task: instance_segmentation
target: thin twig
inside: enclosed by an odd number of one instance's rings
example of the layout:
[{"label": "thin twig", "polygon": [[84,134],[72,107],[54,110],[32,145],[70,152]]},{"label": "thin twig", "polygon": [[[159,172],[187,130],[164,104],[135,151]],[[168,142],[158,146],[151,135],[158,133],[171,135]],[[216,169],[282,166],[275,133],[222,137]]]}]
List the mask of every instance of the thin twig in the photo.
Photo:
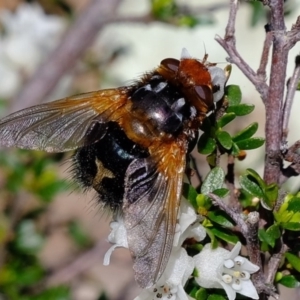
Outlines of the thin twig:
[{"label": "thin twig", "polygon": [[268,93],[268,87],[265,81],[260,78],[254,71],[243,59],[238,52],[236,48],[235,39],[234,32],[235,34],[235,26],[236,16],[238,8],[238,0],[231,0],[230,5],[230,12],[228,22],[225,33],[224,40],[219,36],[215,36],[215,40],[225,49],[229,56],[227,59],[229,62],[235,64],[243,73],[254,85],[260,94],[263,101],[264,102],[267,97]]},{"label": "thin twig", "polygon": [[269,25],[267,25],[265,26],[266,34],[263,49],[261,57],[260,65],[257,71],[257,75],[264,81],[266,80],[266,69],[268,62],[269,55],[271,44],[272,46],[273,35],[270,31]]},{"label": "thin twig", "polygon": [[277,253],[272,255],[268,264],[268,272],[266,278],[266,283],[268,284],[272,284],[275,278],[276,273],[282,261],[282,259],[285,253],[287,252],[288,248],[285,244],[282,244],[280,251]]},{"label": "thin twig", "polygon": [[300,56],[298,55],[295,60],[295,68],[292,76],[288,82],[288,87],[287,91],[286,98],[283,109],[283,126],[282,142],[281,142],[283,147],[287,142],[288,128],[289,121],[292,105],[297,87],[299,83],[300,75]]},{"label": "thin twig", "polygon": [[241,209],[241,206],[239,201],[238,200],[237,189],[236,191],[234,179],[235,179],[234,169],[235,157],[232,155],[228,155],[227,172],[225,179],[226,179],[226,184],[230,192],[230,196],[229,203],[231,207],[233,207]]}]

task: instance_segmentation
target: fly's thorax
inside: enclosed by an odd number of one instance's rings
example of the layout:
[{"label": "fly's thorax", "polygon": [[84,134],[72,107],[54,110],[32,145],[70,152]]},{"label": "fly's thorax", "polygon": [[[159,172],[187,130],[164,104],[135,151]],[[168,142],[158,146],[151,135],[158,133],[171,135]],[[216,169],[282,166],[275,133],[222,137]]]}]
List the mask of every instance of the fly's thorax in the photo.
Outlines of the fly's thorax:
[{"label": "fly's thorax", "polygon": [[[157,137],[161,137],[162,134],[167,136],[170,135],[175,137],[182,132],[184,128],[189,122],[191,120],[197,116],[197,112],[195,107],[191,105],[177,87],[157,73],[155,73],[144,81],[142,85],[135,89],[133,89],[130,97],[131,101],[131,112],[135,119],[143,122],[145,128],[142,128],[150,132],[150,136]],[[141,127],[139,131],[143,131]]]}]

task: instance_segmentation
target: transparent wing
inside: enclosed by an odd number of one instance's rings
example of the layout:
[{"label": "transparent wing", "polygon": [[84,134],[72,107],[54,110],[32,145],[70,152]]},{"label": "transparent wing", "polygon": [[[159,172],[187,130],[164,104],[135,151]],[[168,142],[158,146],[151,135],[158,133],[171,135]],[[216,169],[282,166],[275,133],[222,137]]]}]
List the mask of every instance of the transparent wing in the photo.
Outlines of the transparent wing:
[{"label": "transparent wing", "polygon": [[26,149],[32,149],[43,150],[49,152],[61,152],[71,150],[92,142],[96,142],[98,140],[89,140],[86,135],[98,129],[98,125],[117,118],[121,115],[120,107],[124,106],[126,102],[126,88],[119,88],[87,93],[24,109],[14,113],[0,120],[0,146],[8,147],[13,146]]},{"label": "transparent wing", "polygon": [[125,178],[124,213],[125,226],[127,231],[128,243],[134,262],[135,279],[142,288],[146,288],[152,286],[160,277],[165,269],[169,259],[172,248],[181,194],[182,183],[185,166],[186,152],[185,146],[181,148],[175,142],[172,146],[160,145],[157,155],[153,158],[139,159],[132,162],[128,168]]}]

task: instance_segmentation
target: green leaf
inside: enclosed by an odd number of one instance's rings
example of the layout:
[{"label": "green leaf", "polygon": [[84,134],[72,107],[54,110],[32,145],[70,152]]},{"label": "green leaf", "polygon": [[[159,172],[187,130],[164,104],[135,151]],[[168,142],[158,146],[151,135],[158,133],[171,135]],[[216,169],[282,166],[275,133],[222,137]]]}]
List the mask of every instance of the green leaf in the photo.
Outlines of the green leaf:
[{"label": "green leaf", "polygon": [[229,190],[225,188],[219,188],[221,189],[214,190],[213,193],[221,198],[225,198],[229,193]]},{"label": "green leaf", "polygon": [[242,130],[232,137],[233,142],[238,142],[247,139],[251,138],[256,132],[258,128],[258,123],[256,122],[254,122]]},{"label": "green leaf", "polygon": [[300,258],[297,256],[291,253],[287,252],[286,254],[285,252],[285,256],[288,261],[293,267],[293,268],[299,272],[300,272]]},{"label": "green leaf", "polygon": [[211,199],[207,196],[203,194],[198,194],[196,198],[196,207],[199,211],[199,208],[204,208],[207,212],[208,208],[209,210],[212,204]]},{"label": "green leaf", "polygon": [[206,232],[209,237],[211,241],[211,243],[212,249],[216,249],[218,246],[218,240],[217,240],[215,235],[212,231],[212,230],[206,227],[205,228]]},{"label": "green leaf", "polygon": [[207,134],[205,133],[203,133],[200,138],[198,142],[198,149],[199,153],[206,155],[211,153],[215,150],[216,146],[216,142],[215,139],[214,139]]},{"label": "green leaf", "polygon": [[209,300],[226,300],[227,298],[221,295],[216,294],[212,294],[206,299]]},{"label": "green leaf", "polygon": [[224,227],[230,228],[234,226],[234,224],[230,217],[225,213],[222,211],[209,211],[207,215],[208,218],[212,221]]},{"label": "green leaf", "polygon": [[255,149],[260,147],[264,144],[265,140],[264,138],[254,137],[256,138],[251,138],[244,140],[243,140],[236,142],[236,144],[239,148],[241,150],[250,150]]},{"label": "green leaf", "polygon": [[259,1],[253,1],[248,3],[252,6],[251,24],[252,28],[253,27],[259,23],[259,21],[263,21],[264,23],[266,12],[261,2]]},{"label": "green leaf", "polygon": [[29,297],[32,300],[70,300],[70,292],[68,287],[64,286],[57,286],[45,290],[38,295]]},{"label": "green leaf", "polygon": [[272,247],[274,247],[274,240],[271,236],[270,237],[264,229],[259,229],[258,234],[258,236],[261,242],[265,242],[266,243]]},{"label": "green leaf", "polygon": [[236,114],[236,116],[242,116],[250,114],[253,110],[254,110],[255,106],[251,104],[247,104],[243,103],[245,104],[233,105],[235,106],[229,106],[227,109],[227,113],[231,113],[232,112]]},{"label": "green leaf", "polygon": [[237,146],[235,142],[233,142],[231,151],[232,155],[237,156],[240,154],[240,150],[238,146]]},{"label": "green leaf", "polygon": [[166,21],[176,14],[177,10],[177,7],[174,1],[172,0],[152,0],[152,14],[157,18]]},{"label": "green leaf", "polygon": [[227,242],[235,245],[239,240],[239,238],[237,236],[233,235],[231,231],[229,231],[227,232],[220,228],[214,227],[215,228],[210,228],[211,232],[217,237],[222,240],[223,240]]},{"label": "green leaf", "polygon": [[197,208],[197,204],[196,199],[198,195],[198,194],[195,188],[189,184],[188,183],[184,183],[183,186],[183,196],[196,208]]},{"label": "green leaf", "polygon": [[255,182],[262,188],[260,189],[265,189],[266,185],[266,184],[259,174],[254,170],[250,168],[249,167],[246,171],[246,175],[249,177],[250,177],[255,180]]},{"label": "green leaf", "polygon": [[289,200],[287,210],[290,211],[295,212],[293,213],[300,212],[300,198],[298,197],[293,197]]},{"label": "green leaf", "polygon": [[225,94],[227,97],[227,101],[228,99],[229,106],[235,106],[240,104],[242,98],[242,94],[239,86],[235,85],[229,85],[225,87]]},{"label": "green leaf", "polygon": [[240,182],[241,188],[245,190],[248,193],[255,197],[257,197],[261,199],[265,196],[262,190],[258,184],[250,180],[247,176],[243,175],[241,176],[240,177]]},{"label": "green leaf", "polygon": [[214,191],[214,190],[222,188],[224,182],[225,176],[223,169],[219,167],[216,167],[210,171],[204,181],[201,187],[201,193],[206,195]]},{"label": "green leaf", "polygon": [[300,223],[296,222],[284,222],[280,223],[280,226],[285,229],[292,231],[300,231]]},{"label": "green leaf", "polygon": [[275,205],[278,197],[278,193],[279,189],[278,185],[274,183],[275,184],[271,184],[265,187],[264,192],[266,196],[266,198],[264,198],[262,204],[265,208],[270,209],[268,208],[273,208]]},{"label": "green leaf", "polygon": [[267,229],[267,233],[275,240],[280,238],[281,236],[281,232],[279,228],[279,225],[278,224],[274,224],[272,225]]},{"label": "green leaf", "polygon": [[277,272],[275,276],[275,283],[276,283],[282,279],[283,277],[283,273],[281,272]]},{"label": "green leaf", "polygon": [[201,288],[196,292],[195,297],[195,299],[198,300],[206,300],[208,296],[208,294],[206,290],[207,289]]},{"label": "green leaf", "polygon": [[232,141],[231,137],[229,133],[225,131],[221,131],[221,130],[216,133],[216,137],[219,142],[222,146],[224,148],[228,150],[230,150],[232,146]]},{"label": "green leaf", "polygon": [[281,280],[280,280],[277,282],[289,288],[296,288],[300,287],[300,282],[292,275],[286,275],[288,276],[283,276]]},{"label": "green leaf", "polygon": [[275,224],[271,226],[266,231],[263,229],[259,229],[258,233],[259,239],[263,242],[267,243],[269,245],[273,248],[274,248],[276,240],[280,238],[281,234],[281,233],[277,224]]},{"label": "green leaf", "polygon": [[225,113],[217,122],[218,127],[221,128],[228,124],[229,123],[236,118],[236,117],[235,113]]}]

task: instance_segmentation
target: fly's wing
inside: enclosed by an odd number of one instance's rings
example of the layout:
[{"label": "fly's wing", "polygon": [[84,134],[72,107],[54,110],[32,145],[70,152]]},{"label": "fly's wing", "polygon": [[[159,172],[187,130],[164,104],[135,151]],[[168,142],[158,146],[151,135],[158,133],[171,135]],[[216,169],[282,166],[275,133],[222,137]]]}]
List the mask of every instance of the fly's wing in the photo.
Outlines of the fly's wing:
[{"label": "fly's wing", "polygon": [[124,220],[127,233],[129,249],[134,261],[134,266],[135,278],[137,282],[143,289],[152,286],[160,277],[165,269],[169,259],[173,244],[178,211],[181,196],[182,182],[185,168],[186,152],[186,145],[179,145],[175,142],[170,145],[166,145],[162,144],[158,147],[155,155],[148,158],[134,160],[128,167],[125,177],[125,189],[123,210],[124,214]]},{"label": "fly's wing", "polygon": [[43,150],[49,152],[61,152],[71,150],[97,141],[97,139],[89,139],[88,136],[104,129],[103,124],[108,121],[116,121],[123,112],[120,108],[125,106],[127,98],[125,86],[124,88],[105,90],[87,93],[31,107],[22,110],[14,113],[0,120],[0,146],[8,147],[13,146],[25,149],[30,149]]}]

